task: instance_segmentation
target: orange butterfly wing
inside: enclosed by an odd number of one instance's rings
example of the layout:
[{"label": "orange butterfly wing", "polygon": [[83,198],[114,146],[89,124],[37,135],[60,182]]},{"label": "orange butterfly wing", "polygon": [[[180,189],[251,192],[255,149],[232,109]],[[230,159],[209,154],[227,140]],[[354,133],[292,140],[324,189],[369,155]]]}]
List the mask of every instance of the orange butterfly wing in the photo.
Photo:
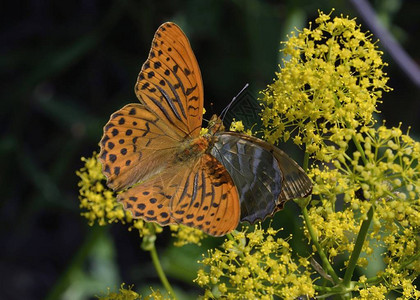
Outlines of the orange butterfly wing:
[{"label": "orange butterfly wing", "polygon": [[205,154],[184,175],[182,183],[177,190],[172,199],[171,204],[172,216],[177,222],[200,229],[209,234],[215,236],[221,236],[235,229],[238,225],[240,214],[240,205],[239,196],[235,186],[228,172],[218,160],[209,154]]},{"label": "orange butterfly wing", "polygon": [[125,209],[130,210],[135,218],[140,218],[163,225],[178,223],[199,229],[213,236],[221,236],[235,229],[239,221],[239,211],[240,211],[238,194],[231,178],[222,165],[213,157],[209,155],[204,155],[197,161],[192,161],[188,164],[175,166],[141,184],[137,185],[118,195],[117,199],[123,203]]},{"label": "orange butterfly wing", "polygon": [[175,223],[180,223],[200,229],[212,235],[222,235],[236,228],[240,218],[239,196],[229,173],[215,158],[205,153],[208,142],[204,137],[198,137],[201,128],[203,105],[203,90],[200,70],[187,38],[178,26],[172,23],[164,23],[156,32],[148,59],[143,66],[134,91],[142,104],[130,104],[113,114],[104,129],[104,134],[100,143],[101,149],[99,157],[103,166],[103,172],[107,177],[109,186],[115,190],[119,190],[132,186],[131,188],[119,194],[117,199],[123,203],[124,207],[132,212],[133,216],[164,225]]},{"label": "orange butterfly wing", "polygon": [[143,65],[135,87],[135,92],[139,100],[144,104],[160,118],[172,125],[175,129],[193,137],[198,136],[201,128],[204,96],[202,80],[200,70],[194,54],[187,38],[180,28],[174,23],[168,22],[161,25],[156,32],[152,44],[148,59]]},{"label": "orange butterfly wing", "polygon": [[140,181],[145,180],[153,174],[157,173],[173,162],[171,160],[181,137],[165,123],[143,105],[139,104],[129,104],[118,111],[111,115],[110,121],[104,126],[104,134],[100,143],[101,150],[99,157],[103,167],[103,173],[107,176],[107,185],[115,190],[120,190],[130,186]]},{"label": "orange butterfly wing", "polygon": [[134,218],[141,218],[150,222],[155,222],[163,226],[178,223],[171,216],[170,202],[173,196],[181,182],[182,178],[181,179],[180,167],[170,169],[169,171],[163,172],[148,180],[130,188],[117,196],[117,200],[123,204],[124,208],[130,211]]}]

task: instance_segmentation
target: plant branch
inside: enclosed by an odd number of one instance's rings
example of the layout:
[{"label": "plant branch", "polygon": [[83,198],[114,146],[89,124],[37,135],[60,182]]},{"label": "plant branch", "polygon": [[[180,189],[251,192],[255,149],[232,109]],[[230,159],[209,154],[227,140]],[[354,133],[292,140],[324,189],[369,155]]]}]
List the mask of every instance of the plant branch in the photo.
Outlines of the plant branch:
[{"label": "plant branch", "polygon": [[159,259],[156,248],[153,242],[153,247],[150,247],[149,251],[155,268],[162,283],[165,288],[170,296],[174,299],[178,299],[177,298],[164,272]]},{"label": "plant branch", "polygon": [[[361,145],[357,139],[355,135],[352,135],[352,138],[353,142],[355,145],[358,151],[361,155],[361,157],[365,165],[366,165],[368,161],[367,160],[366,156],[363,149]],[[349,128],[352,128],[348,126],[350,125],[348,125],[346,126]]]},{"label": "plant branch", "polygon": [[374,210],[373,204],[369,210],[367,214],[367,219],[363,221],[359,232],[357,237],[356,242],[347,267],[342,284],[347,287],[350,285],[351,280],[357,261],[359,257],[365,240],[368,232],[369,227],[373,218]]},{"label": "plant branch", "polygon": [[303,166],[304,171],[307,172],[309,167],[309,153],[305,151],[304,155]]},{"label": "plant branch", "polygon": [[330,263],[327,257],[318,241],[318,238],[310,222],[308,212],[306,207],[303,207],[302,210],[306,226],[311,237],[312,241],[316,248],[319,255],[328,274],[330,275],[336,285],[337,284],[341,281],[340,280],[338,276],[335,272]]}]

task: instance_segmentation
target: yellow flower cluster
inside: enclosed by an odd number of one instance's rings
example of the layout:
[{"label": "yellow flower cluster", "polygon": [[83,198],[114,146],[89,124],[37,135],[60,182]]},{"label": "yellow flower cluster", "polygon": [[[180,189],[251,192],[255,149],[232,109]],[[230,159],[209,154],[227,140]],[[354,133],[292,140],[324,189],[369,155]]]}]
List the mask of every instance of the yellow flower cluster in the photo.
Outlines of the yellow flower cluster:
[{"label": "yellow flower cluster", "polygon": [[242,121],[237,121],[233,120],[230,126],[230,131],[239,132],[243,132],[245,129]]},{"label": "yellow flower cluster", "polygon": [[[380,53],[368,35],[361,32],[355,21],[347,18],[333,18],[320,12],[315,28],[305,29],[297,34],[293,34],[285,44],[284,54],[289,56],[274,83],[263,92],[263,117],[266,138],[272,142],[289,139],[293,135],[293,141],[298,145],[304,145],[306,152],[318,161],[307,171],[314,183],[312,200],[307,208],[305,235],[310,239],[316,236],[313,251],[324,251],[330,265],[335,266],[335,257],[342,256],[346,268],[352,263],[364,268],[369,265],[374,248],[385,249],[381,256],[387,267],[372,278],[361,277],[359,282],[346,282],[342,287],[358,292],[358,299],[384,299],[392,292],[400,293],[403,299],[418,298],[420,293],[412,282],[420,275],[420,245],[418,237],[420,230],[420,143],[415,141],[399,127],[393,128],[377,125],[374,117],[382,92],[391,90],[386,86],[387,78],[382,69],[386,64],[382,62]],[[362,225],[368,220],[366,237],[358,241]],[[357,247],[362,255],[357,254],[353,262],[350,257]],[[339,286],[341,280],[337,277],[335,283]]]},{"label": "yellow flower cluster", "polygon": [[170,225],[171,231],[173,231],[172,236],[176,238],[174,242],[174,246],[179,247],[181,247],[188,244],[195,244],[200,246],[201,244],[201,240],[206,237],[206,235],[203,231],[193,228],[182,225]]},{"label": "yellow flower cluster", "polygon": [[[420,275],[420,249],[418,239],[420,228],[420,144],[397,128],[388,128],[382,125],[378,129],[370,128],[358,133],[355,140],[360,146],[361,151],[356,151],[349,155],[337,152],[336,159],[330,167],[321,164],[312,168],[309,173],[314,182],[313,192],[320,200],[313,200],[309,209],[309,218],[321,244],[331,261],[335,256],[352,252],[361,223],[366,217],[368,210],[373,206],[375,210],[373,225],[362,250],[366,255],[356,263],[362,267],[367,267],[369,257],[373,252],[373,247],[383,247],[387,250],[381,255],[388,268],[377,275],[387,283],[379,285],[365,285],[359,288],[360,299],[382,299],[376,294],[382,292],[382,297],[392,291],[397,291],[405,295],[411,295],[400,299],[409,299],[420,293],[413,284],[414,279]],[[337,204],[340,197],[344,200],[339,210]]]},{"label": "yellow flower cluster", "polygon": [[352,299],[369,300],[374,299],[381,300],[386,299],[384,295],[387,293],[387,289],[384,285],[380,284],[376,285],[370,286],[368,286],[364,288],[359,291],[359,297],[355,297]]},{"label": "yellow flower cluster", "polygon": [[229,129],[230,131],[244,133],[248,135],[252,136],[253,134],[251,129],[245,129],[245,128],[242,121],[236,121],[234,118],[231,124]]},{"label": "yellow flower cluster", "polygon": [[265,231],[260,226],[256,226],[253,232],[235,232],[222,244],[222,250],[217,249],[209,250],[208,255],[200,262],[208,267],[199,270],[198,276],[195,280],[199,285],[205,288],[205,298],[242,299],[272,299],[274,295],[284,299],[292,299],[302,296],[314,297],[315,293],[312,283],[311,274],[302,266],[307,266],[307,259],[301,259],[297,262],[292,257],[292,251],[287,240],[280,238],[276,238],[277,230],[269,228]]},{"label": "yellow flower cluster", "polygon": [[125,284],[123,282],[120,287],[118,292],[112,292],[108,289],[107,295],[105,296],[98,296],[98,300],[138,300],[142,299],[141,295],[132,290],[133,286],[128,286],[128,288],[125,288]]},{"label": "yellow flower cluster", "polygon": [[[148,223],[140,219],[133,219],[131,213],[123,209],[122,205],[117,202],[114,192],[106,187],[106,179],[102,172],[102,168],[95,152],[91,158],[81,158],[85,165],[80,170],[76,172],[80,179],[79,184],[79,193],[80,207],[82,211],[81,215],[87,219],[90,226],[96,222],[101,226],[119,221],[124,224],[130,224],[129,230],[135,229],[139,231],[140,237],[154,235],[163,231],[162,227],[154,223]],[[199,244],[201,240],[206,236],[202,231],[184,226],[171,225],[171,229],[175,238],[174,242],[175,246],[182,246],[190,243]]]},{"label": "yellow flower cluster", "polygon": [[[354,236],[359,232],[359,224],[356,222],[354,213],[351,209],[335,212],[330,202],[322,201],[320,205],[314,206],[309,209],[309,218],[320,241],[320,243],[324,250],[328,254],[330,261],[338,255],[346,252],[350,254],[353,249]],[[308,235],[308,233],[305,229],[305,234]]]},{"label": "yellow flower cluster", "polygon": [[[333,168],[321,165],[310,169],[310,175],[314,182],[313,194],[319,196],[322,205],[313,200],[313,207],[309,209],[311,219],[325,247],[329,248],[331,257],[352,250],[352,245],[348,239],[348,233],[357,234],[359,225],[355,216],[359,214],[365,215],[371,206],[375,204],[376,212],[376,224],[371,235],[372,239],[382,240],[386,244],[390,254],[401,258],[414,255],[416,250],[416,234],[420,229],[420,166],[419,162],[420,150],[420,144],[401,132],[400,128],[388,128],[382,126],[377,129],[369,128],[363,133],[359,133],[356,137],[362,147],[366,163],[361,160],[361,152],[355,151],[351,156],[337,152]],[[338,195],[342,195],[346,204],[341,212],[336,212],[336,203]],[[394,240],[402,233],[403,237],[399,244]],[[384,238],[380,235],[385,231],[392,234]],[[362,199],[356,195],[358,190],[361,191]]]},{"label": "yellow flower cluster", "polygon": [[82,158],[82,161],[86,164],[80,170],[76,172],[80,179],[78,185],[80,189],[79,192],[80,208],[84,211],[80,214],[88,219],[90,226],[96,221],[101,226],[111,223],[122,221],[123,223],[127,222],[131,222],[132,219],[130,214],[124,212],[123,206],[116,202],[114,193],[105,186],[105,177],[102,173],[102,168],[100,163],[97,158],[97,154],[95,152],[91,158]]},{"label": "yellow flower cluster", "polygon": [[[390,280],[387,285],[394,285],[397,287],[401,287],[394,290],[401,297],[394,297],[398,300],[407,299],[420,299],[420,291],[413,285],[413,281],[412,277],[408,274],[400,274],[399,272],[395,272],[395,269],[388,267],[387,270],[388,275],[392,274],[395,276],[389,276]],[[377,284],[366,284],[366,277],[363,276],[360,281],[361,283],[359,289],[359,296],[352,299],[362,300],[379,299],[389,299],[384,296],[389,293],[389,287],[381,283]]]},{"label": "yellow flower cluster", "polygon": [[372,125],[372,114],[377,111],[376,107],[382,92],[390,89],[385,85],[388,79],[382,69],[386,64],[382,62],[381,53],[367,35],[361,31],[355,20],[339,17],[330,20],[330,15],[326,15],[320,12],[320,16],[316,19],[316,27],[303,30],[297,34],[293,33],[285,45],[283,52],[287,57],[282,68],[277,74],[277,80],[264,91],[262,99],[263,110],[262,115],[266,139],[273,143],[282,139],[287,141],[294,132],[293,141],[298,145],[306,144],[306,151],[320,160],[329,161],[332,157],[326,153],[325,140],[329,140],[342,148],[346,148],[348,142],[359,126]]},{"label": "yellow flower cluster", "polygon": [[142,299],[149,300],[157,300],[172,299],[167,295],[162,294],[159,290],[155,290],[151,288],[151,291],[150,295],[144,297],[144,298],[139,294],[136,292],[132,290],[134,286],[128,286],[128,288],[125,288],[125,284],[123,283],[120,287],[118,292],[112,292],[108,289],[107,295],[105,296],[98,296],[98,300],[138,300]]}]

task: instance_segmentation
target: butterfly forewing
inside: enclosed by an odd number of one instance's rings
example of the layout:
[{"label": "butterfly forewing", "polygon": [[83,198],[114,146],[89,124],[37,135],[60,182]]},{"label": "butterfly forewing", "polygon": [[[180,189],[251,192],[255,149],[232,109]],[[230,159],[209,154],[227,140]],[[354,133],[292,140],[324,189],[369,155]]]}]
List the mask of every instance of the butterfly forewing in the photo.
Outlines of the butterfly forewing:
[{"label": "butterfly forewing", "polygon": [[184,135],[194,136],[198,136],[201,127],[203,106],[203,89],[200,71],[195,57],[188,40],[183,32],[176,24],[168,22],[160,26],[156,33],[152,42],[152,47],[148,59],[144,64],[138,78],[135,88],[136,94],[140,101],[156,113],[158,117],[169,123],[173,129],[184,133]]},{"label": "butterfly forewing", "polygon": [[[284,152],[275,146],[257,138],[248,135],[240,134],[239,136],[243,139],[251,143],[253,143],[271,152],[277,161],[283,176],[282,189],[278,203],[279,206],[282,202],[293,199],[307,197],[312,191],[313,184],[303,169],[299,165],[298,163],[291,158]],[[237,133],[226,133],[230,135],[237,135]]]},{"label": "butterfly forewing", "polygon": [[[312,191],[313,184],[307,175],[301,167],[292,159],[285,153],[279,149],[271,145],[273,148],[273,154],[278,162],[284,176],[280,198],[283,203],[288,200],[299,198],[307,197]],[[277,204],[280,205],[281,203]]]},{"label": "butterfly forewing", "polygon": [[103,167],[103,172],[106,176],[108,180],[108,185],[115,190],[119,190],[128,187],[161,171],[169,164],[181,137],[177,135],[177,132],[172,130],[152,112],[143,105],[139,104],[129,104],[113,114],[109,122],[105,125],[103,138],[100,143],[101,150],[99,157]]},{"label": "butterfly forewing", "polygon": [[312,183],[299,165],[279,149],[259,139],[245,135],[236,133],[223,132],[216,134],[217,140],[211,152],[223,165],[231,175],[239,194],[241,205],[241,221],[246,221],[253,223],[258,220],[262,220],[266,217],[274,213],[283,206],[286,201],[295,198],[304,197],[308,195],[312,188]]},{"label": "butterfly forewing", "polygon": [[247,141],[236,135],[232,135],[228,133],[220,133],[216,135],[217,141],[214,145],[211,152],[223,165],[231,175],[238,190],[240,196],[241,208],[241,220],[253,223],[258,220],[262,220],[268,215],[272,214],[276,207],[276,201],[280,195],[282,184],[282,174],[276,160],[270,152],[255,144]]}]

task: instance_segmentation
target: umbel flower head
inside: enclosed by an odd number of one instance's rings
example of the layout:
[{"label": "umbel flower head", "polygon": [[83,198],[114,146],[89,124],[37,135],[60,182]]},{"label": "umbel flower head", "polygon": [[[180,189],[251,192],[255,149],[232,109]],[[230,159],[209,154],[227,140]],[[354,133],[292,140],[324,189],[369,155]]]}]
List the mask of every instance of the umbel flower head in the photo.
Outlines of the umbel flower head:
[{"label": "umbel flower head", "polygon": [[315,293],[309,271],[305,267],[309,262],[305,259],[299,260],[299,264],[292,259],[292,252],[287,239],[275,238],[278,231],[271,228],[264,230],[260,226],[256,226],[253,232],[234,232],[231,239],[225,241],[220,249],[209,250],[208,255],[200,262],[208,267],[200,269],[195,280],[199,285],[205,288],[205,297],[227,299],[270,299],[274,296],[278,296],[282,299],[294,299],[300,296],[312,297]]},{"label": "umbel flower head", "polygon": [[[360,220],[365,219],[370,208],[375,207],[372,230],[369,235],[370,243],[365,243],[362,250],[369,255],[373,253],[373,248],[379,245],[388,249],[388,252],[383,254],[383,258],[388,261],[397,261],[401,262],[408,257],[418,256],[419,248],[417,235],[420,230],[420,143],[415,141],[398,128],[387,128],[381,125],[378,129],[371,128],[366,132],[358,134],[355,139],[361,147],[362,151],[355,151],[350,155],[338,155],[339,159],[333,161],[333,165],[328,166],[320,165],[311,168],[310,174],[314,181],[313,195],[319,198],[322,205],[314,200],[309,210],[309,217],[324,248],[329,254],[330,258],[352,251],[354,246],[354,238],[360,230]],[[367,258],[360,258],[357,264],[363,267],[367,266]],[[337,211],[337,203],[341,196],[344,201],[341,210]],[[365,162],[361,159],[362,152]]]},{"label": "umbel flower head", "polygon": [[[420,275],[420,244],[418,238],[420,230],[420,145],[398,127],[377,126],[374,116],[383,91],[391,90],[385,85],[388,79],[382,69],[386,65],[370,36],[362,32],[354,20],[341,17],[333,18],[321,12],[315,26],[291,35],[282,51],[287,57],[274,82],[263,92],[262,103],[266,138],[272,142],[287,140],[292,136],[294,143],[305,148],[307,154],[306,159],[311,155],[316,161],[307,172],[314,182],[312,202],[299,202],[303,210],[305,224],[304,232],[313,245],[314,257],[319,253],[325,270],[317,273],[333,282],[331,289],[324,289],[318,285],[322,281],[314,280],[316,289],[320,294],[334,291],[338,294],[349,292],[358,292],[359,299],[384,299],[393,291],[402,295],[401,299],[419,298],[420,294],[413,282]],[[358,281],[353,277],[355,266],[361,268],[361,272],[372,264],[374,249],[385,249],[381,255],[385,267],[373,277],[361,276]],[[344,261],[344,278],[340,279],[335,262],[337,257]]]},{"label": "umbel flower head", "polygon": [[273,143],[281,139],[285,141],[294,133],[293,141],[298,145],[306,144],[306,151],[321,160],[329,161],[331,156],[326,153],[325,140],[329,140],[340,147],[345,148],[357,128],[361,126],[371,126],[374,122],[372,118],[382,93],[390,89],[385,85],[388,79],[382,69],[386,65],[381,58],[381,52],[377,50],[377,46],[371,41],[371,36],[363,33],[355,21],[347,18],[337,17],[331,20],[330,15],[326,15],[320,12],[320,16],[315,20],[316,25],[292,34],[284,45],[283,54],[288,58],[283,61],[284,65],[278,73],[275,82],[266,89],[261,100],[263,106],[262,119],[266,129],[264,133],[267,140]]}]

